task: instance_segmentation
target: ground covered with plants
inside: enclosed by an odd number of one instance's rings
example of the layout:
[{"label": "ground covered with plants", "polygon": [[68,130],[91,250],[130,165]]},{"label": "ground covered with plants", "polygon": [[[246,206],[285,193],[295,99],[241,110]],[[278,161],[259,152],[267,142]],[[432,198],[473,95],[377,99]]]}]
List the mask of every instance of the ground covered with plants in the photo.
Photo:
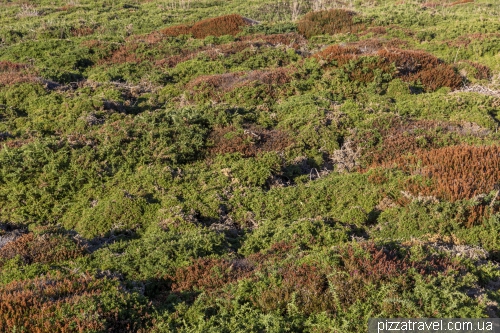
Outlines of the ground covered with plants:
[{"label": "ground covered with plants", "polygon": [[355,0],[347,1],[325,0],[201,0],[31,1],[1,0],[0,10],[0,332],[364,332],[369,317],[496,317],[500,316],[500,20],[500,2],[493,0]]}]

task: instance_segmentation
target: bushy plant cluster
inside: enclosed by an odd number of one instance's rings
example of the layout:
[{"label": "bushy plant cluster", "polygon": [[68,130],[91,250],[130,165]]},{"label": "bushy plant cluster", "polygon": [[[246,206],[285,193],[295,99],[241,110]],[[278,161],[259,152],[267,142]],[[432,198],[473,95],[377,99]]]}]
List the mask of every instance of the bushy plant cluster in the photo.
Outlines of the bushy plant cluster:
[{"label": "bushy plant cluster", "polygon": [[242,27],[249,25],[249,21],[237,14],[233,14],[231,15],[223,16],[199,21],[191,26],[185,25],[180,25],[166,28],[161,31],[164,35],[174,37],[181,35],[186,35],[190,34],[195,38],[204,38],[208,36],[212,36],[235,35],[241,32]]},{"label": "bushy plant cluster", "polygon": [[342,9],[332,9],[308,13],[298,22],[298,32],[305,36],[307,38],[317,35],[325,34],[350,33],[356,32],[363,29],[363,25],[359,22],[356,21],[356,13]]},{"label": "bushy plant cluster", "polygon": [[355,1],[347,7],[337,1],[136,1],[53,1],[6,3],[0,16],[0,304],[0,332],[364,332],[369,317],[498,317],[500,198],[499,133],[498,37],[500,8],[493,0],[447,1],[436,5],[419,1]]},{"label": "bushy plant cluster", "polygon": [[441,199],[452,201],[463,199],[470,199],[480,194],[487,193],[493,190],[498,182],[499,176],[499,148],[496,146],[486,146],[480,147],[460,145],[424,151],[416,151],[415,155],[407,157],[403,156],[398,158],[395,163],[403,167],[403,169],[433,180],[433,184],[429,186],[416,180],[409,183],[408,189],[416,194],[429,195],[433,195]]}]

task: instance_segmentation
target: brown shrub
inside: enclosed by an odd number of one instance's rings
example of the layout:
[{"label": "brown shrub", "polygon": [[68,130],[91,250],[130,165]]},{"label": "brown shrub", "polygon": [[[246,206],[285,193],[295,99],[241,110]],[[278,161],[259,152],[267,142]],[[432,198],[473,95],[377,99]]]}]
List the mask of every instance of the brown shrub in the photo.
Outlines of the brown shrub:
[{"label": "brown shrub", "polygon": [[345,309],[355,302],[363,299],[367,294],[366,285],[379,285],[385,282],[392,281],[398,281],[397,285],[401,288],[406,288],[411,285],[412,281],[407,273],[411,269],[415,269],[418,274],[425,275],[435,275],[439,272],[447,273],[465,269],[460,264],[453,262],[448,257],[442,257],[430,256],[421,260],[416,261],[410,260],[409,255],[402,255],[399,251],[387,249],[376,245],[372,242],[361,243],[360,248],[350,244],[339,249],[340,259],[341,259],[340,268],[335,274],[330,275],[329,280],[339,298],[341,304]]},{"label": "brown shrub", "polygon": [[441,62],[439,59],[432,55],[423,51],[403,50],[397,49],[379,50],[378,55],[396,64],[398,72],[398,76],[407,81],[411,82],[420,81],[424,86],[427,91],[433,91],[444,86],[456,89],[460,87],[462,83],[462,79],[460,75],[456,73],[454,69],[450,66]]},{"label": "brown shrub", "polygon": [[257,295],[251,297],[251,302],[257,307],[266,312],[271,311],[287,311],[287,305],[293,301],[301,311],[306,314],[325,312],[331,313],[335,311],[335,300],[328,291],[328,283],[326,270],[315,265],[307,264],[295,265],[297,264],[287,264],[275,273],[272,268],[263,273],[267,275],[278,275],[279,283],[274,279],[268,287]]},{"label": "brown shrub", "polygon": [[230,126],[222,128],[215,128],[210,135],[209,138],[213,143],[213,147],[209,150],[212,155],[240,152],[244,157],[254,157],[258,152],[275,151],[282,151],[291,145],[293,141],[286,133],[278,130],[268,130],[255,127],[239,131],[233,126]]},{"label": "brown shrub", "polygon": [[321,61],[328,63],[333,62],[331,61],[336,61],[337,65],[340,66],[347,64],[350,61],[357,58],[362,52],[356,47],[344,47],[337,45],[332,45],[317,53],[312,56]]},{"label": "brown shrub", "polygon": [[461,4],[472,3],[475,1],[473,0],[461,0],[453,2],[449,4],[447,5],[449,6],[453,6]]},{"label": "brown shrub", "polygon": [[38,82],[38,77],[34,75],[33,71],[27,64],[15,63],[8,61],[0,61],[0,86],[5,85],[11,85],[19,83],[34,82]]},{"label": "brown shrub", "polygon": [[75,37],[80,37],[87,36],[93,34],[95,30],[93,28],[84,26],[85,27],[81,27],[77,28],[75,27],[71,28],[71,35]]},{"label": "brown shrub", "polygon": [[0,268],[4,261],[15,257],[19,255],[26,264],[37,263],[50,263],[63,261],[84,255],[85,249],[74,243],[74,241],[62,235],[50,235],[48,234],[35,236],[32,232],[24,235],[9,243],[0,249]]},{"label": "brown shrub", "polygon": [[176,37],[182,35],[187,35],[191,34],[191,27],[187,25],[178,25],[174,26],[168,27],[167,28],[160,30],[160,33],[169,37]]},{"label": "brown shrub", "polygon": [[[78,276],[62,277],[59,273],[23,281],[15,281],[0,288],[0,332],[7,332],[20,331],[45,333],[62,332],[85,332],[90,331],[95,332],[99,331],[116,332],[137,332],[138,327],[133,321],[123,318],[122,310],[119,306],[105,311],[100,304],[89,313],[68,312],[68,309],[76,309],[81,308],[91,299],[99,298],[104,290],[110,290],[109,281],[104,278],[98,279],[87,274],[82,274]],[[143,308],[139,306],[135,310],[142,316],[146,315]]]},{"label": "brown shrub", "polygon": [[186,85],[186,89],[194,94],[203,94],[214,101],[218,102],[222,101],[224,94],[241,87],[248,86],[255,83],[260,83],[266,85],[266,93],[269,98],[276,97],[277,93],[277,89],[276,85],[282,85],[291,81],[291,77],[290,72],[294,69],[288,68],[278,68],[266,70],[258,70],[246,72],[229,73],[221,74],[199,76],[191,81]]},{"label": "brown shrub", "polygon": [[235,14],[212,18],[203,20],[196,23],[191,27],[191,32],[195,38],[204,38],[208,36],[212,36],[235,35],[241,32],[241,28],[249,24],[242,16]]},{"label": "brown shrub", "polygon": [[14,72],[7,72],[1,73],[0,71],[0,86],[5,85],[12,85],[20,83],[36,83],[39,81],[38,77],[31,74]]},{"label": "brown shrub", "polygon": [[491,192],[500,180],[500,146],[484,146],[480,147],[464,145],[460,145],[430,150],[431,151],[417,150],[413,156],[403,156],[395,160],[396,164],[404,170],[413,174],[420,174],[426,179],[432,180],[432,184],[428,186],[421,182],[413,180],[407,184],[408,190],[415,195],[432,196],[445,200],[452,201],[467,199],[471,199],[477,195]]},{"label": "brown shrub", "polygon": [[0,61],[0,71],[3,72],[17,72],[27,68],[27,64],[15,63],[8,61]]},{"label": "brown shrub", "polygon": [[474,78],[479,80],[483,80],[488,79],[492,76],[492,72],[490,68],[484,65],[475,62],[469,61],[464,61],[475,69]]},{"label": "brown shrub", "polygon": [[482,224],[483,220],[490,217],[494,214],[498,213],[499,210],[497,206],[491,206],[487,204],[482,203],[467,207],[464,216],[457,216],[460,221],[467,227],[469,228],[473,226]]},{"label": "brown shrub", "polygon": [[141,44],[137,42],[127,42],[118,48],[118,49],[111,53],[111,55],[105,58],[98,61],[99,64],[106,64],[113,63],[111,64],[120,63],[139,63],[146,60],[151,60],[144,58],[140,57],[135,53],[141,46]]},{"label": "brown shrub", "polygon": [[347,46],[332,45],[317,53],[311,56],[327,64],[334,60],[338,66],[343,66],[351,61],[367,55],[380,57],[378,61],[367,63],[357,67],[349,73],[351,80],[363,82],[369,82],[373,80],[373,70],[380,69],[385,72],[391,72],[391,68],[390,64],[394,63],[397,69],[396,76],[406,81],[413,83],[419,81],[422,83],[427,91],[433,91],[444,86],[456,89],[462,85],[462,77],[450,66],[443,63],[436,57],[423,51],[405,50],[392,47],[395,46],[405,45],[404,41],[395,40],[383,41],[375,39],[362,41],[353,43]]},{"label": "brown shrub", "polygon": [[422,51],[409,50],[393,49],[389,49],[387,50],[379,50],[377,54],[382,57],[386,58],[391,62],[395,63],[400,75],[405,76],[416,73],[421,70],[430,69],[437,66],[441,63],[438,58],[426,52]]},{"label": "brown shrub", "polygon": [[[364,151],[363,163],[372,167],[383,165],[401,156],[409,154],[421,149],[431,149],[441,147],[441,137],[449,133],[454,132],[453,124],[427,120],[408,120],[400,118],[392,118],[387,122],[376,120],[372,125],[373,131],[368,132],[355,139],[355,144],[358,145],[376,140],[376,136],[381,136],[380,143],[377,147],[369,148]],[[456,139],[447,137],[447,143],[459,143]]]},{"label": "brown shrub", "polygon": [[239,15],[235,14],[206,19],[198,22],[191,26],[187,25],[178,25],[166,28],[159,31],[163,34],[170,37],[175,37],[181,35],[187,35],[191,34],[194,38],[200,39],[209,36],[213,36],[234,35],[238,34],[243,26],[249,25],[249,22]]},{"label": "brown shrub", "polygon": [[172,291],[176,292],[193,291],[205,291],[210,292],[221,288],[226,284],[231,283],[248,275],[252,270],[250,266],[233,264],[232,262],[224,259],[199,258],[192,264],[186,267],[178,268],[175,273],[171,278],[173,282],[172,285]]},{"label": "brown shrub", "polygon": [[408,77],[408,81],[420,81],[423,85],[426,91],[434,91],[441,87],[448,87],[454,90],[460,88],[462,85],[463,80],[461,76],[450,66],[446,64],[440,64],[434,68],[422,70],[415,74]]},{"label": "brown shrub", "polygon": [[308,38],[316,35],[329,34],[345,33],[347,32],[354,33],[363,29],[364,25],[353,22],[353,18],[356,14],[354,12],[341,9],[332,9],[330,10],[326,10],[307,13],[298,24],[298,32]]}]

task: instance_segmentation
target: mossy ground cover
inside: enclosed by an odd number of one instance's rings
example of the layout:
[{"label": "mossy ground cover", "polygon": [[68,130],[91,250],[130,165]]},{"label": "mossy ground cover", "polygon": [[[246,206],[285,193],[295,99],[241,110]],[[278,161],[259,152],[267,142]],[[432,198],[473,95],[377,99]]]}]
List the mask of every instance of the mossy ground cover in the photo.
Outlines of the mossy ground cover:
[{"label": "mossy ground cover", "polygon": [[13,332],[363,332],[369,317],[498,317],[500,241],[499,149],[500,95],[500,4],[492,0],[458,1],[265,1],[166,0],[158,1],[1,1],[0,19],[0,331]]}]

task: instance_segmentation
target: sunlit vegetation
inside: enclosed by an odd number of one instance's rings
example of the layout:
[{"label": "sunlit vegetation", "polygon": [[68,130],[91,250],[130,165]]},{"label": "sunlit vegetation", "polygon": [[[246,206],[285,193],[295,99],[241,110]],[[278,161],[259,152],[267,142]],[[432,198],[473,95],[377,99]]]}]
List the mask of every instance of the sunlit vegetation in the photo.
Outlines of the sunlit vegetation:
[{"label": "sunlit vegetation", "polygon": [[0,332],[364,332],[369,317],[499,317],[500,154],[498,129],[500,122],[500,4],[493,0],[435,1],[360,0],[345,2],[335,0],[237,1],[195,0],[129,1],[2,1],[0,27]]}]

